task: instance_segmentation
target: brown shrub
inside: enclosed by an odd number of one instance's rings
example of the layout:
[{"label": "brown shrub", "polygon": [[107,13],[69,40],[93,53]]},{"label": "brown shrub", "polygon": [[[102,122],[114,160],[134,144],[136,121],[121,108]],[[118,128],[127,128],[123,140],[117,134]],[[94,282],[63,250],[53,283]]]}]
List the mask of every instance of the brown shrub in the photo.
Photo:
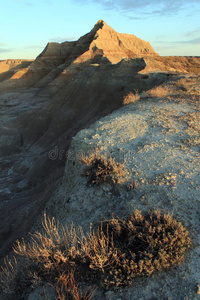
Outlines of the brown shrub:
[{"label": "brown shrub", "polygon": [[54,218],[51,220],[45,216],[43,226],[45,230],[44,234],[38,233],[34,234],[31,242],[27,244],[18,242],[14,248],[15,253],[21,257],[21,261],[18,266],[16,258],[7,262],[0,275],[1,286],[5,293],[20,297],[25,294],[24,290],[29,291],[36,283],[48,282],[54,285],[57,281],[56,289],[59,299],[83,299],[88,300],[92,298],[92,293],[86,293],[85,296],[81,296],[76,281],[84,281],[86,277],[92,283],[102,280],[107,288],[112,287],[117,288],[123,285],[131,284],[134,278],[138,276],[150,275],[154,272],[163,269],[167,269],[175,265],[179,265],[183,259],[186,250],[191,243],[188,231],[184,227],[184,226],[169,214],[162,214],[158,211],[153,211],[143,216],[140,211],[136,210],[126,219],[114,218],[104,221],[96,230],[92,230],[86,237],[80,228],[79,237],[72,225],[70,229],[61,227],[55,222]]},{"label": "brown shrub", "polygon": [[65,227],[60,227],[58,222],[56,222],[54,218],[50,219],[44,213],[44,221],[43,223],[44,233],[37,232],[33,234],[31,242],[27,244],[22,239],[22,242],[17,241],[13,248],[15,253],[20,256],[23,256],[27,260],[32,262],[36,265],[42,265],[46,274],[52,271],[62,272],[62,268],[69,264],[70,264],[70,260],[74,258],[79,254],[78,237],[75,229],[72,224],[70,230],[67,226]]},{"label": "brown shrub", "polygon": [[134,103],[140,99],[140,94],[139,96],[138,90],[135,90],[133,94],[133,92],[129,92],[128,95],[127,93],[123,99],[123,104],[126,105],[130,103]]},{"label": "brown shrub", "polygon": [[119,258],[108,273],[105,283],[109,286],[113,285],[118,287],[122,285],[131,284],[134,277],[144,275],[148,276],[154,272],[163,269],[167,269],[175,265],[179,265],[183,259],[185,251],[190,245],[190,240],[188,232],[181,223],[168,214],[160,215],[162,214],[158,211],[151,212],[144,217],[139,210],[135,210],[133,214],[129,216],[126,220],[112,218],[108,223],[110,234],[113,234],[113,240],[114,246],[117,250],[118,248]]},{"label": "brown shrub", "polygon": [[124,164],[115,162],[114,158],[111,157],[107,158],[107,157],[100,154],[96,151],[96,152],[87,157],[82,157],[82,162],[86,164],[86,168],[83,175],[87,177],[89,185],[90,184],[100,184],[106,182],[122,184],[126,179],[127,173],[128,173],[124,165]]},{"label": "brown shrub", "polygon": [[156,98],[159,97],[157,98],[167,97],[169,93],[169,91],[168,87],[164,86],[160,85],[162,86],[158,86],[146,92],[146,93],[148,97]]},{"label": "brown shrub", "polygon": [[117,261],[117,252],[113,244],[113,239],[112,234],[110,237],[107,229],[107,233],[102,230],[102,226],[98,228],[96,232],[91,230],[87,237],[84,237],[82,241],[82,251],[83,249],[85,255],[89,258],[90,262],[90,266],[92,269],[104,271],[105,269],[109,269],[113,264],[113,263]]},{"label": "brown shrub", "polygon": [[92,292],[86,291],[84,296],[82,296],[79,290],[78,285],[74,277],[74,270],[70,270],[72,271],[68,271],[67,274],[63,274],[59,276],[56,287],[56,290],[58,297],[59,300],[90,300],[92,297],[94,290],[90,291]]}]

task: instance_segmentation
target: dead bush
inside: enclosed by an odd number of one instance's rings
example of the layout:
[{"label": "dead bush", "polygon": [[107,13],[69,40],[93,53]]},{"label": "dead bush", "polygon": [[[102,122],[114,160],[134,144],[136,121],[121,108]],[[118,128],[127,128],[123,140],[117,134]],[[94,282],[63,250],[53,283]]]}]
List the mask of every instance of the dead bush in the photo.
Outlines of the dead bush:
[{"label": "dead bush", "polygon": [[[31,241],[27,244],[24,240],[16,242],[13,248],[14,251],[17,256],[7,261],[1,272],[1,287],[7,294],[9,288],[11,294],[18,294],[23,293],[23,289],[30,289],[36,285],[42,283],[42,280],[46,281],[46,278],[53,280],[60,274],[66,272],[74,266],[75,260],[78,256],[81,256],[80,252],[79,239],[76,231],[72,223],[71,228],[61,226],[56,222],[54,218],[50,219],[44,213],[43,229],[44,229],[42,233],[38,232],[32,235]],[[17,257],[19,257],[19,263],[17,263]]]},{"label": "dead bush", "polygon": [[160,85],[162,86],[158,86],[146,92],[146,93],[148,97],[157,98],[163,98],[168,96],[169,92],[169,91],[168,87],[164,86]]},{"label": "dead bush", "polygon": [[75,229],[72,223],[70,230],[66,225],[65,229],[63,226],[59,227],[59,223],[55,221],[55,218],[49,219],[44,213],[44,221],[43,223],[44,233],[36,232],[34,235],[33,233],[31,242],[27,244],[22,240],[22,242],[17,241],[13,248],[15,253],[20,256],[22,256],[27,260],[33,263],[38,266],[43,265],[43,270],[47,273],[52,271],[61,272],[63,267],[70,263],[70,261],[76,257],[79,253],[78,237]]},{"label": "dead bush", "polygon": [[96,151],[96,152],[90,155],[91,156],[84,157],[82,158],[82,162],[86,164],[87,167],[85,168],[84,173],[83,175],[86,176],[89,184],[100,184],[106,182],[112,183],[115,184],[119,184],[123,183],[126,179],[127,173],[128,173],[124,165],[124,164],[115,162],[114,158],[110,157],[108,158],[105,156],[101,154]]},{"label": "dead bush", "polygon": [[104,271],[106,269],[110,269],[113,264],[113,263],[117,261],[117,252],[113,244],[113,240],[112,233],[110,237],[107,229],[107,233],[102,230],[102,226],[98,228],[96,232],[91,230],[87,237],[84,237],[82,241],[82,249],[84,252],[85,256],[89,258],[90,262],[90,266],[92,269]]},{"label": "dead bush", "polygon": [[140,99],[140,94],[139,96],[138,90],[133,91],[135,92],[129,92],[128,95],[127,93],[123,99],[123,104],[126,105],[132,103],[134,103]]},{"label": "dead bush", "polygon": [[183,259],[185,251],[190,245],[190,240],[188,232],[181,223],[168,214],[160,215],[162,214],[158,211],[151,212],[144,216],[137,210],[126,219],[111,219],[107,224],[110,234],[113,234],[113,242],[114,246],[118,251],[119,258],[108,273],[105,283],[109,286],[113,286],[117,287],[122,285],[131,284],[134,277],[144,275],[148,276],[154,272],[163,269],[167,269],[175,265],[179,265]]},{"label": "dead bush", "polygon": [[79,290],[78,285],[74,277],[74,270],[70,270],[72,271],[68,271],[67,274],[63,274],[59,276],[56,287],[56,290],[58,297],[59,300],[90,300],[92,297],[94,290],[93,288],[91,292],[88,289],[83,296]]},{"label": "dead bush", "polygon": [[36,232],[33,236],[31,243],[17,242],[14,248],[15,253],[21,257],[19,265],[16,258],[7,262],[0,275],[1,286],[5,293],[17,296],[21,299],[25,299],[23,295],[27,296],[28,292],[38,284],[49,283],[55,286],[59,299],[71,299],[75,300],[83,299],[88,300],[92,298],[92,293],[85,293],[84,297],[80,293],[76,282],[88,282],[92,284],[98,283],[98,285],[108,288],[112,287],[117,288],[121,286],[131,284],[134,278],[138,276],[149,276],[154,272],[163,269],[167,269],[175,265],[179,265],[183,259],[186,250],[191,243],[188,231],[184,227],[184,226],[169,214],[162,214],[158,211],[150,212],[143,216],[140,211],[136,210],[127,218],[123,219],[112,217],[112,219],[103,221],[95,230],[91,228],[90,232],[86,237],[80,228],[78,235],[72,224],[71,228],[59,226],[53,217],[52,221],[44,215],[43,227],[45,229],[43,234]]}]

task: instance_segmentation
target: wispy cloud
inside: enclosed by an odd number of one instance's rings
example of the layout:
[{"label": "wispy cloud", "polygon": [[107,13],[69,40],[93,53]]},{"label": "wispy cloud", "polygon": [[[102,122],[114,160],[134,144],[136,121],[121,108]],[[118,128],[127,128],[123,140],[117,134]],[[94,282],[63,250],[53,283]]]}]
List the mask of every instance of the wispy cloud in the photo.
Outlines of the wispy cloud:
[{"label": "wispy cloud", "polygon": [[186,40],[177,42],[173,42],[173,43],[177,43],[190,44],[200,44],[200,38],[195,38],[197,39]]},{"label": "wispy cloud", "polygon": [[189,36],[187,37],[192,36],[196,36],[196,35],[200,36],[200,28],[197,29],[192,31],[187,32],[185,35],[185,36]]},{"label": "wispy cloud", "polygon": [[0,53],[3,53],[12,52],[12,49],[10,49],[0,48]]},{"label": "wispy cloud", "polygon": [[13,49],[9,49],[7,48],[5,43],[0,42],[0,53],[12,52]]},{"label": "wispy cloud", "polygon": [[184,9],[185,8],[192,4],[199,3],[200,1],[198,0],[190,0],[190,3],[186,0],[144,0],[142,1],[134,0],[83,0],[75,0],[81,4],[92,3],[96,3],[101,5],[106,9],[119,10],[117,11],[123,12],[128,14],[128,16],[134,15],[139,12],[142,14],[151,15],[165,15],[174,13]]},{"label": "wispy cloud", "polygon": [[163,44],[161,43],[166,44],[192,44],[197,45],[195,44],[200,44],[200,38],[196,38],[194,39],[187,40],[177,41],[166,41],[160,40],[154,41],[154,43]]},{"label": "wispy cloud", "polygon": [[34,4],[34,2],[25,0],[15,0],[15,2],[19,3],[26,6],[33,6]]},{"label": "wispy cloud", "polygon": [[44,46],[34,45],[29,45],[31,46],[26,46],[25,49],[41,49],[42,48],[43,50]]},{"label": "wispy cloud", "polygon": [[68,41],[68,42],[73,41],[75,41],[79,38],[77,37],[61,37],[59,36],[57,37],[52,38],[48,41],[53,42],[55,42],[60,43]]}]

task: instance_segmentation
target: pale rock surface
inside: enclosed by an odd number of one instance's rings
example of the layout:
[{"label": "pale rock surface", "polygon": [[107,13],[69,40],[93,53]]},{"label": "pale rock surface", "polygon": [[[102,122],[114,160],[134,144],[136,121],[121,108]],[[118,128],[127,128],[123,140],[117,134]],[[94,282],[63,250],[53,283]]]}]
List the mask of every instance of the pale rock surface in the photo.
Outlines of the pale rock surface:
[{"label": "pale rock surface", "polygon": [[[185,260],[180,266],[167,271],[159,272],[149,278],[141,278],[134,280],[132,286],[117,292],[109,291],[104,294],[99,290],[94,299],[115,299],[120,298],[125,300],[136,299],[199,299],[196,291],[197,283],[199,279],[200,249],[200,240],[199,217],[198,212],[200,208],[199,196],[200,192],[199,127],[199,106],[197,102],[183,100],[179,102],[166,98],[150,99],[146,98],[135,104],[130,104],[101,119],[87,129],[81,131],[73,138],[69,151],[65,154],[67,158],[64,176],[62,182],[47,205],[45,210],[48,216],[53,216],[63,224],[69,224],[73,222],[77,227],[81,225],[86,233],[92,224],[96,224],[105,218],[111,218],[113,213],[120,217],[126,217],[135,208],[144,211],[157,208],[163,212],[171,213],[182,222],[188,229],[192,238],[192,245],[186,256]],[[87,155],[96,148],[108,156],[114,157],[117,162],[124,162],[128,172],[124,184],[114,188],[108,184],[97,186],[87,186],[87,179],[82,176],[84,167],[80,160],[81,154]],[[135,180],[138,184],[135,189],[128,191],[125,185]]]}]

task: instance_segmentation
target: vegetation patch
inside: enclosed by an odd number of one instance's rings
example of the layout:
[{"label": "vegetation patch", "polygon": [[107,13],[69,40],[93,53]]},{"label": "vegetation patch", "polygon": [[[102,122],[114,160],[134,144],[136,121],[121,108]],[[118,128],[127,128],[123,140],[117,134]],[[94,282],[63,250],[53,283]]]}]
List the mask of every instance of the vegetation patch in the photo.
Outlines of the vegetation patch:
[{"label": "vegetation patch", "polygon": [[123,104],[126,105],[131,103],[135,103],[136,101],[140,100],[140,96],[138,90],[133,91],[135,92],[130,92],[126,95],[124,96],[123,100]]},{"label": "vegetation patch", "polygon": [[156,98],[159,97],[157,98],[162,98],[167,97],[170,93],[169,88],[167,86],[163,86],[161,85],[156,87],[146,92],[146,93],[148,97]]},{"label": "vegetation patch", "polygon": [[58,298],[56,299],[61,300],[90,300],[92,297],[94,290],[90,291],[91,290],[87,290],[82,296],[82,293],[80,293],[77,283],[74,277],[74,271],[72,270],[73,271],[68,271],[68,273],[66,274],[61,274],[58,279],[56,287],[56,290]]},{"label": "vegetation patch", "polygon": [[[16,299],[27,299],[27,292],[39,285],[49,283],[55,287],[55,292],[59,300],[71,299],[76,300],[83,299],[87,300],[91,299],[93,294],[95,285],[106,289],[119,287],[131,284],[134,278],[138,276],[149,276],[154,272],[163,269],[167,269],[175,265],[179,265],[183,259],[186,250],[191,243],[188,231],[184,227],[184,226],[169,214],[162,214],[158,211],[150,212],[144,216],[140,211],[136,210],[126,219],[114,218],[103,222],[95,229],[91,228],[90,232],[85,236],[80,228],[77,232],[72,224],[71,228],[59,226],[54,219],[51,220],[45,216],[43,224],[44,230],[43,234],[37,232],[34,234],[30,243],[21,242],[17,242],[14,248],[16,255],[12,260],[8,260],[0,275],[1,286],[5,293],[15,295]],[[93,288],[81,293],[79,289],[78,283],[93,286]],[[17,255],[21,257],[21,260],[17,259]]]},{"label": "vegetation patch", "polygon": [[175,265],[179,265],[183,259],[185,251],[190,245],[190,239],[187,231],[180,222],[168,214],[161,215],[159,211],[150,212],[145,216],[142,215],[140,211],[136,210],[126,220],[113,218],[107,223],[109,234],[113,236],[113,244],[118,253],[118,258],[109,272],[104,282],[109,286],[116,286],[116,287],[132,283],[134,277],[144,275],[149,276],[154,272],[163,269],[167,269]]},{"label": "vegetation patch", "polygon": [[99,184],[107,182],[110,183],[115,184],[119,184],[123,183],[126,179],[128,173],[124,165],[125,164],[115,162],[114,158],[110,157],[109,158],[101,154],[96,151],[96,152],[90,155],[91,156],[84,157],[82,158],[82,162],[87,166],[84,171],[83,175],[87,177],[88,183],[89,184]]}]

